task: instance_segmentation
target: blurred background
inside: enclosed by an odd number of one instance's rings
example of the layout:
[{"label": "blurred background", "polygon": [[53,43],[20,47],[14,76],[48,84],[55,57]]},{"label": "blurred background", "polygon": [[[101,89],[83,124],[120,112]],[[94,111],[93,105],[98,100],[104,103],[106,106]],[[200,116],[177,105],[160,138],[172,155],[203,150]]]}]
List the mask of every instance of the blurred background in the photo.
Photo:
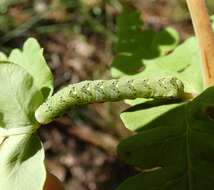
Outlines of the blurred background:
[{"label": "blurred background", "polygon": [[[177,29],[182,40],[186,39],[189,36],[193,35],[193,31],[187,8],[184,0],[70,0],[0,0],[0,49],[7,54],[14,48],[21,48],[24,41],[31,36],[37,38],[44,50],[46,59],[55,77],[55,88],[56,90],[69,83],[75,83],[83,80],[102,79],[111,79],[110,68],[114,55],[113,46],[117,39],[115,34],[116,30],[116,19],[125,6],[140,12],[144,21],[144,25],[152,28],[157,31],[166,26],[171,26]],[[116,155],[116,146],[120,140],[130,135],[130,132],[125,129],[119,117],[119,113],[128,107],[122,102],[112,103],[95,104],[86,106],[73,110],[67,115],[40,129],[39,133],[44,145],[46,152],[46,163],[50,171],[63,181],[67,190],[113,190],[126,178],[136,173],[135,169],[131,168],[123,163]],[[210,14],[214,14],[214,0],[208,0],[207,3]]]}]

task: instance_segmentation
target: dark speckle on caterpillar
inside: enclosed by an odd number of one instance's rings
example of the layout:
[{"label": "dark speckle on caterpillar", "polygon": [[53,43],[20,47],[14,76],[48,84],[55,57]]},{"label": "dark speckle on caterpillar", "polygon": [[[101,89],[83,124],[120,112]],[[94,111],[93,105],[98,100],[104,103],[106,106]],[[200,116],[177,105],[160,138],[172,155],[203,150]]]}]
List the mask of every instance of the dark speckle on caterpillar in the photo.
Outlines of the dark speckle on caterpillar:
[{"label": "dark speckle on caterpillar", "polygon": [[117,101],[125,99],[145,98],[166,99],[179,98],[183,96],[184,92],[184,87],[181,81],[174,77],[161,77],[163,78],[133,79],[123,79],[84,81],[76,84],[72,84],[62,89],[55,94],[51,97],[36,110],[35,116],[38,122],[44,124],[48,123],[52,121],[57,117],[63,114],[68,110],[81,105],[97,102]]}]

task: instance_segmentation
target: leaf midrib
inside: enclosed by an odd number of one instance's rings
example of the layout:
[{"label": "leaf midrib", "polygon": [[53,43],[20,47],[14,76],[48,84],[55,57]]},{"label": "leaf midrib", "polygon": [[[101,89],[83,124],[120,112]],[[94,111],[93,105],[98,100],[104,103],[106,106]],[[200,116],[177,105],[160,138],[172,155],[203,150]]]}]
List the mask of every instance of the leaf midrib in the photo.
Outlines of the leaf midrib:
[{"label": "leaf midrib", "polygon": [[189,145],[190,140],[189,129],[190,131],[190,126],[188,120],[188,108],[189,104],[187,103],[185,106],[185,116],[186,132],[186,154],[187,164],[187,168],[188,184],[188,189],[191,190],[192,190],[192,182],[191,167],[190,149],[190,143]]}]

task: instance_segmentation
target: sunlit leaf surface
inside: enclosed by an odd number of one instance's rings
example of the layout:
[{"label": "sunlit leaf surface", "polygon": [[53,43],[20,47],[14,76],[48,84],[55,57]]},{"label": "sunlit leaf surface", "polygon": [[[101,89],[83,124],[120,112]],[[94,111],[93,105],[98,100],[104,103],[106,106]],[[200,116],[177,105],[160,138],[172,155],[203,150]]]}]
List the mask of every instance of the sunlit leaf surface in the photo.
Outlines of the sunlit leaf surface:
[{"label": "sunlit leaf surface", "polygon": [[53,77],[51,72],[44,58],[43,54],[43,50],[38,43],[36,39],[32,38],[30,38],[24,43],[23,50],[24,51],[22,51],[18,49],[14,49],[11,53],[9,57],[9,61],[19,65],[25,69],[34,78],[35,84],[39,90],[41,90],[45,98],[52,94],[53,90]]},{"label": "sunlit leaf surface", "polygon": [[[31,134],[29,130],[29,133],[10,136],[8,136],[0,143],[0,186],[2,190],[42,190],[46,176],[46,171],[44,165],[44,151],[40,141],[35,134]],[[25,127],[32,130],[38,127],[38,124],[35,119],[34,114],[35,110],[44,100],[42,93],[38,90],[32,77],[21,67],[15,64],[0,64],[0,84],[1,88],[0,97],[0,129],[13,129],[18,130],[21,128]]]}]

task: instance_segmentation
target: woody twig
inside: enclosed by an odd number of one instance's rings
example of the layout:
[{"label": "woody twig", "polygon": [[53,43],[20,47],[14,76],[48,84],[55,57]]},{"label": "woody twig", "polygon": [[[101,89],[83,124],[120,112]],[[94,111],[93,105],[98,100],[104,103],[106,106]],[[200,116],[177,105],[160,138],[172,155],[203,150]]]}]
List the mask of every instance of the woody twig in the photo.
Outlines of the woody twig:
[{"label": "woody twig", "polygon": [[203,72],[203,76],[204,82],[205,87],[213,86],[214,84],[214,35],[212,30],[210,21],[205,2],[205,0],[187,0],[187,2],[190,12],[194,28],[195,33],[198,40],[200,53],[201,55],[202,62],[203,68],[202,67]]}]

